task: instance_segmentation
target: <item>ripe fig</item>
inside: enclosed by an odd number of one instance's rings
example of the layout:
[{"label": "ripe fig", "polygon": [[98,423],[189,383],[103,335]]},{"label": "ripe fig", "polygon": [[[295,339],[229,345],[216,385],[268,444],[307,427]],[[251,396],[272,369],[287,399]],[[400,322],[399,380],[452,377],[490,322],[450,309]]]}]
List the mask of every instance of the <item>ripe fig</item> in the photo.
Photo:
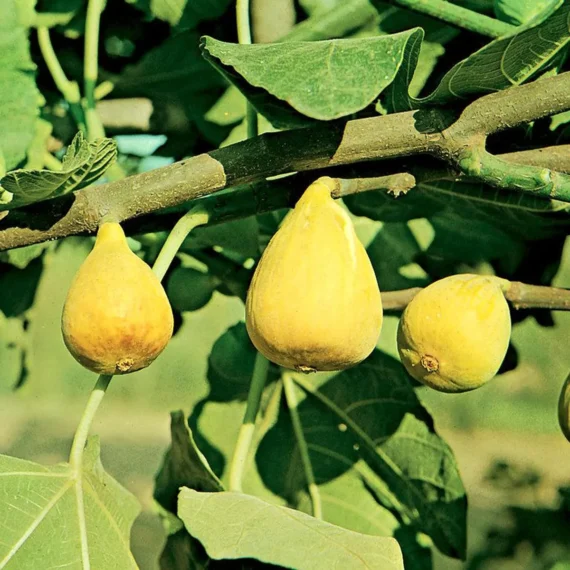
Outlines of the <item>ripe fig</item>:
[{"label": "ripe fig", "polygon": [[376,346],[382,325],[382,310],[380,293],[373,269],[365,249],[357,237],[351,219],[343,208],[334,201],[326,178],[318,180],[309,186],[269,243],[256,269],[248,292],[246,306],[246,325],[250,338],[257,349],[270,360],[282,366],[304,372],[346,369],[365,359]]},{"label": "ripe fig", "polygon": [[400,321],[397,340],[401,360],[409,374],[417,380],[439,391],[446,392],[463,392],[478,388],[495,376],[505,356],[509,342],[511,330],[510,312],[501,286],[507,281],[494,277],[466,274],[448,277],[435,282],[418,293],[407,306]]},{"label": "ripe fig", "polygon": [[560,393],[558,405],[558,418],[560,427],[566,439],[570,442],[570,376],[569,374],[564,383]]},{"label": "ripe fig", "polygon": [[173,314],[167,297],[161,284],[150,268],[129,249],[123,230],[118,223],[109,222],[101,224],[94,248],[81,266],[69,289],[62,314],[62,331],[65,344],[73,356],[86,368],[100,374],[126,374],[146,367],[163,351],[173,333]]}]

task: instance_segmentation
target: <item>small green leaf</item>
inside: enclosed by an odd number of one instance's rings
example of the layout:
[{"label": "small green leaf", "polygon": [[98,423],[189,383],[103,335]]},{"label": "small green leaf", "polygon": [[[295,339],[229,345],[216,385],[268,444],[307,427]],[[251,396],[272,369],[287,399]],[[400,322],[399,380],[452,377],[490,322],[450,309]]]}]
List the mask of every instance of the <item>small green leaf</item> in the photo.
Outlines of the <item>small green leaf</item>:
[{"label": "small green leaf", "polygon": [[318,520],[304,513],[284,507],[272,505],[252,496],[236,493],[200,493],[183,487],[180,494],[178,512],[190,534],[202,542],[209,556],[217,560],[251,558],[264,562],[298,570],[330,570],[337,567],[346,570],[361,570],[380,567],[384,570],[403,570],[402,553],[395,539],[361,534]]},{"label": "small green leaf", "polygon": [[115,142],[111,139],[105,138],[97,139],[91,142],[85,140],[80,131],[70,144],[63,159],[62,171],[40,170],[16,170],[8,173],[0,181],[4,191],[9,192],[14,195],[8,204],[0,205],[0,209],[11,209],[44,200],[57,197],[85,187],[94,182],[103,175],[108,167],[115,161],[117,153]]},{"label": "small green leaf", "polygon": [[174,310],[181,312],[188,311],[195,311],[203,307],[209,302],[218,283],[216,279],[209,274],[193,268],[181,267],[177,267],[170,275],[166,284],[166,291],[169,299]]},{"label": "small green leaf", "polygon": [[[0,311],[9,317],[14,316],[20,316],[29,309],[33,305],[38,285],[42,275],[43,264],[41,259],[26,259],[26,253],[12,261],[11,265],[0,264]],[[11,250],[8,252],[3,252],[3,254],[9,254],[21,251],[19,250]],[[10,263],[10,257],[6,256]]]},{"label": "small green leaf", "polygon": [[183,244],[182,248],[192,254],[191,249],[199,249],[216,246],[221,248],[225,251],[239,254],[245,258],[251,257],[256,258],[259,256],[259,230],[257,221],[255,216],[248,216],[250,217],[231,221],[221,224],[199,227],[189,235]]},{"label": "small green leaf", "polygon": [[289,42],[261,45],[240,45],[222,42],[206,36],[202,40],[201,46],[205,57],[230,81],[236,85],[260,112],[276,126],[298,125],[307,123],[307,117],[316,120],[332,120],[358,112],[372,104],[398,73],[408,42],[420,42],[423,35],[422,29],[413,29],[402,33],[378,37],[310,42]]},{"label": "small green leaf", "polygon": [[0,543],[0,568],[7,570],[37,570],[41,568],[85,568],[112,570],[134,570],[138,568],[129,548],[130,528],[140,509],[138,501],[105,472],[100,462],[99,439],[91,437],[84,453],[83,465],[76,471],[68,463],[49,467],[7,456],[0,456],[0,510],[3,514],[2,539]]},{"label": "small green leaf", "polygon": [[368,246],[367,251],[373,266],[381,290],[396,290],[419,286],[423,286],[427,284],[425,279],[409,279],[400,273],[401,268],[414,263],[421,249],[408,225],[404,223],[385,224]]},{"label": "small green leaf", "polygon": [[176,512],[177,499],[180,487],[185,486],[200,491],[218,492],[223,490],[223,485],[211,469],[206,459],[196,445],[193,435],[186,422],[183,411],[171,412],[171,445],[166,454],[159,472],[156,477],[156,485],[154,493],[155,499],[166,509],[172,512]]},{"label": "small green leaf", "polygon": [[[246,400],[252,375],[257,352],[250,340],[244,323],[240,322],[230,328],[217,340],[212,349],[208,362],[208,379],[210,386],[209,400],[223,402],[233,400]],[[274,367],[270,367],[267,383],[278,379],[278,373]]]},{"label": "small green leaf", "polygon": [[31,261],[41,256],[46,249],[50,246],[49,242],[43,242],[45,243],[36,244],[6,251],[0,252],[0,261],[8,263],[19,269],[23,269],[27,267]]}]

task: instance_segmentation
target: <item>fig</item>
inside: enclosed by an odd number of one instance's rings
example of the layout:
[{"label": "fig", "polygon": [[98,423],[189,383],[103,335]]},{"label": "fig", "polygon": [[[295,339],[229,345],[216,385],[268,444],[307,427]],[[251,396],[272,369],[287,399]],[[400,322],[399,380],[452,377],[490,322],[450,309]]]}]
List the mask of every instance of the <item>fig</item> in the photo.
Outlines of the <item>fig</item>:
[{"label": "fig", "polygon": [[254,346],[268,359],[284,367],[305,372],[340,370],[354,365],[365,359],[377,345],[382,323],[382,311],[380,291],[372,266],[365,249],[357,237],[351,220],[347,213],[331,196],[330,179],[321,178],[309,186],[268,244],[256,269],[248,291],[246,305],[246,327]]},{"label": "fig", "polygon": [[510,282],[495,277],[467,274],[461,274],[444,278],[429,285],[415,296],[404,311],[399,324],[397,339],[401,361],[410,375],[421,383],[443,392],[464,392],[480,387],[495,376],[506,354],[510,339],[511,323],[509,308],[501,288]]},{"label": "fig", "polygon": [[146,367],[163,351],[173,333],[173,314],[166,294],[160,282],[149,266],[129,249],[124,232],[118,223],[106,222],[100,226],[94,248],[83,263],[72,281],[64,306],[62,318],[62,331],[65,344],[76,360],[91,371],[101,374],[127,374]]},{"label": "fig", "polygon": [[559,397],[558,408],[558,417],[560,428],[566,439],[570,442],[570,376],[569,374],[564,383]]}]

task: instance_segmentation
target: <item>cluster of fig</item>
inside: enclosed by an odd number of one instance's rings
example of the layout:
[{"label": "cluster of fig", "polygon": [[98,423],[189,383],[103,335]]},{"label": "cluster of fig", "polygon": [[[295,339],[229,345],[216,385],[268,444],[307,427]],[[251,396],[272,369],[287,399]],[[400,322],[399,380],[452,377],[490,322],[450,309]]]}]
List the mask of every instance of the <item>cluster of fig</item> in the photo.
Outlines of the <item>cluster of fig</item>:
[{"label": "cluster of fig", "polygon": [[[267,246],[253,276],[246,300],[246,327],[253,344],[268,359],[281,366],[304,372],[340,370],[356,365],[370,355],[378,343],[383,317],[381,296],[373,267],[346,211],[331,197],[332,179],[321,178],[309,186]],[[147,367],[165,348],[173,332],[173,313],[163,287],[150,268],[129,249],[124,233],[118,223],[109,222],[101,225],[94,248],[77,273],[68,293],[62,317],[63,338],[72,355],[85,367],[100,374],[125,374]],[[401,318],[397,340],[401,360],[409,374],[420,382],[444,392],[459,392],[474,389],[488,381],[497,373],[507,350],[511,328],[509,309],[503,294],[505,280],[479,275],[455,275],[438,281],[423,289],[407,306]]]},{"label": "cluster of fig", "polygon": [[[330,179],[321,178],[308,188],[267,246],[255,272],[248,294],[246,308],[246,326],[254,346],[270,360],[282,366],[306,372],[344,369],[363,361],[377,346],[382,324],[381,297],[374,271],[365,249],[357,237],[350,218],[331,196]],[[476,275],[455,275],[438,281],[425,288],[407,306],[400,321],[397,342],[402,363],[413,378],[437,390],[445,392],[462,392],[479,387],[495,376],[506,354],[511,332],[510,312],[502,290],[509,282],[495,277]]]}]

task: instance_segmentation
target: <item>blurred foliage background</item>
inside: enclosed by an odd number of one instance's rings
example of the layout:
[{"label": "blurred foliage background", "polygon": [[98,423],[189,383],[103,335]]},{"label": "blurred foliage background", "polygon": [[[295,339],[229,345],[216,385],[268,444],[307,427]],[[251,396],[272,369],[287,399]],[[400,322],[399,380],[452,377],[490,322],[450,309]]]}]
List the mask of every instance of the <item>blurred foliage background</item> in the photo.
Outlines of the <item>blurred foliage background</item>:
[{"label": "blurred foliage background", "polygon": [[[447,396],[420,388],[417,393],[434,418],[436,427],[455,452],[469,500],[468,569],[564,570],[570,568],[570,450],[557,425],[556,408],[560,388],[569,370],[570,315],[561,312],[515,311],[512,344],[500,376],[476,392]],[[170,440],[168,411],[182,409],[189,416],[210,391],[207,373],[211,348],[219,337],[244,318],[242,298],[248,281],[248,260],[255,259],[277,227],[283,211],[197,232],[185,242],[180,258],[166,278],[166,287],[177,314],[177,332],[164,353],[149,369],[114,380],[92,430],[102,436],[104,467],[140,499],[145,510],[133,529],[133,550],[142,570],[155,570],[165,537],[152,505],[153,480]],[[114,136],[119,148],[119,168],[110,177],[141,172],[244,138],[244,99],[199,55],[198,38],[205,34],[230,42],[236,40],[233,4],[227,0],[196,2],[148,0],[108,1],[101,21],[100,78],[111,90],[97,108],[109,136]],[[495,272],[511,279],[570,288],[570,247],[566,212],[543,212],[539,206],[498,196],[478,186],[444,183],[418,188],[395,204],[378,192],[346,199],[362,241],[366,244],[383,291],[415,286],[457,271]],[[94,239],[77,237],[0,254],[0,417],[0,452],[48,464],[65,460],[78,419],[96,378],[76,363],[64,347],[60,332],[61,309],[70,281],[91,247]],[[429,93],[449,68],[488,40],[383,2],[350,2],[353,10],[339,18],[320,18],[342,4],[342,0],[305,0],[278,4],[262,27],[272,40],[282,36],[305,38],[378,36],[422,25],[427,32],[412,90],[415,95]],[[37,38],[30,34],[30,58],[37,66],[38,98],[35,139],[59,158],[77,128],[41,57]],[[52,28],[52,43],[69,78],[81,82],[86,1],[80,0],[38,0],[36,11],[68,20]],[[207,401],[208,413],[197,420],[215,448],[229,455],[243,414],[244,403],[237,398],[231,401]],[[491,139],[492,148],[502,152],[566,142],[568,115]],[[456,3],[518,23],[534,11],[512,12],[513,3],[487,0],[466,0]],[[150,264],[166,236],[157,234],[133,235],[129,244]],[[378,346],[397,358],[395,339],[398,317],[387,315]],[[435,553],[437,570],[455,570],[463,564]],[[45,165],[32,152],[8,167]],[[12,123],[16,119],[0,106],[0,121]],[[566,69],[564,49],[554,71]],[[262,118],[262,130],[274,129]]]}]

